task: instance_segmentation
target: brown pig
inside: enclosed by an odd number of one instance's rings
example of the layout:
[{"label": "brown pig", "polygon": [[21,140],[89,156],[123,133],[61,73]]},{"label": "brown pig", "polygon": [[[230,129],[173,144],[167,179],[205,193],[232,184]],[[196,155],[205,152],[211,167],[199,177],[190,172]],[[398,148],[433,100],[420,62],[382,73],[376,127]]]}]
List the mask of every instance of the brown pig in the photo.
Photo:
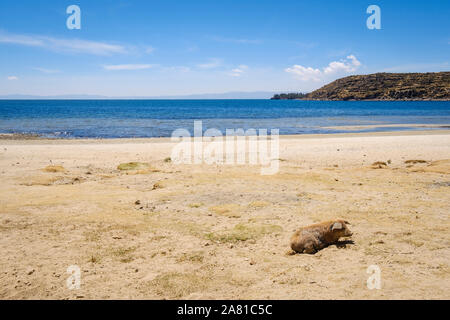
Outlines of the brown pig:
[{"label": "brown pig", "polygon": [[352,232],[347,227],[348,222],[343,220],[334,220],[315,224],[301,228],[297,231],[294,234],[291,238],[291,249],[299,253],[304,253],[313,254],[329,245],[337,242],[339,238],[352,236]]}]

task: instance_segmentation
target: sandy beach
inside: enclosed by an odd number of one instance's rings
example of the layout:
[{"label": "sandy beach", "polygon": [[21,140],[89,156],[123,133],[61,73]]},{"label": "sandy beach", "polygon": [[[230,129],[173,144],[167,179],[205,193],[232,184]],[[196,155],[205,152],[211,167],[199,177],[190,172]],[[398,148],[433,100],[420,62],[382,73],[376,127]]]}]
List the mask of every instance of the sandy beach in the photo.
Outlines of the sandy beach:
[{"label": "sandy beach", "polygon": [[[275,175],[261,176],[259,166],[241,165],[179,165],[169,161],[174,143],[167,139],[56,140],[0,140],[0,299],[415,299],[450,299],[450,129],[401,132],[323,135],[287,136],[280,138],[280,171]],[[349,220],[353,234],[351,241],[328,247],[314,255],[290,255],[289,238],[298,227],[335,218]],[[366,271],[370,265],[380,266],[381,274],[381,290],[368,290],[366,283],[369,275]],[[68,267],[75,265],[81,269],[80,289],[69,290],[66,284]],[[141,163],[135,167],[125,165],[131,162]]]}]

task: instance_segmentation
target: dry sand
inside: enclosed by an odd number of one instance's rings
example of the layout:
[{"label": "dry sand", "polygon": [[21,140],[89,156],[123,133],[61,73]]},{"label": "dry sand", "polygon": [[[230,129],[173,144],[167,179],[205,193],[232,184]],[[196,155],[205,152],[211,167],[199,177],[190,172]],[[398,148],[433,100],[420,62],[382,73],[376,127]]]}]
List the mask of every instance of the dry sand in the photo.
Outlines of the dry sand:
[{"label": "dry sand", "polygon": [[[124,298],[249,299],[368,299],[450,299],[450,131],[441,131],[313,136],[293,136],[281,138],[281,172],[272,176],[261,176],[258,166],[176,165],[163,159],[170,156],[173,144],[166,139],[105,140],[0,140],[0,299],[103,299]],[[298,226],[341,217],[351,222],[354,243],[331,246],[314,255],[289,255],[289,237]],[[69,290],[66,285],[67,269],[71,264],[81,267],[81,289]],[[369,265],[378,265],[381,270],[381,290],[369,290],[366,285]],[[150,163],[150,167],[141,166],[138,170],[118,170],[118,165],[132,161]],[[377,161],[388,164],[371,167]]]}]

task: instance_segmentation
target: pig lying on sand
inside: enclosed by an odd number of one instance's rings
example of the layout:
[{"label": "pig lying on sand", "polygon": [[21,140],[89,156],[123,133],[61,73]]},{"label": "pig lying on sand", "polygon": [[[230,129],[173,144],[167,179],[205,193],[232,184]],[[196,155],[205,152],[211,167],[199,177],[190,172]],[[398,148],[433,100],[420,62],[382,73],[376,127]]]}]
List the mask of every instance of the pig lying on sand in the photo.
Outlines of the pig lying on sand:
[{"label": "pig lying on sand", "polygon": [[337,242],[340,237],[348,237],[352,235],[352,233],[347,227],[348,222],[343,220],[336,220],[332,221],[328,221],[300,228],[291,238],[291,247],[295,252],[313,254],[329,245]]}]

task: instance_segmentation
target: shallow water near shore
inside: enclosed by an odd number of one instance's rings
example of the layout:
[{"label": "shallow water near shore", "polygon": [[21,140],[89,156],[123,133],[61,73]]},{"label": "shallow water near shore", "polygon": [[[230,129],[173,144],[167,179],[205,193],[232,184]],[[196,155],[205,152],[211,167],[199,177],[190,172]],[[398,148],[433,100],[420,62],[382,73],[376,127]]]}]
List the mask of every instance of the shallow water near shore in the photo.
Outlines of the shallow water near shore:
[{"label": "shallow water near shore", "polygon": [[0,133],[34,134],[49,138],[122,138],[145,137],[169,137],[177,128],[183,128],[193,132],[194,120],[203,120],[203,131],[214,127],[225,133],[225,129],[271,129],[279,129],[281,134],[304,134],[389,131],[448,128],[450,121],[450,101],[312,101],[234,100],[0,100]]}]

